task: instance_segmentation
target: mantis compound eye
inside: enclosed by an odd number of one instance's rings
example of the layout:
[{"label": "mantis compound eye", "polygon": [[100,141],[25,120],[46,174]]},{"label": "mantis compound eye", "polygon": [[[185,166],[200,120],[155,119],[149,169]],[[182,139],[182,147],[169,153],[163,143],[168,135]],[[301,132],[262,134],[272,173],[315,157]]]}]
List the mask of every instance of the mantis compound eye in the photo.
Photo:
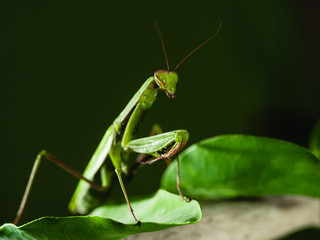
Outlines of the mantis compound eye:
[{"label": "mantis compound eye", "polygon": [[176,86],[178,81],[178,74],[173,71],[163,70],[159,70],[154,73],[155,80],[160,89],[166,92],[167,96],[171,98],[174,98],[176,90]]}]

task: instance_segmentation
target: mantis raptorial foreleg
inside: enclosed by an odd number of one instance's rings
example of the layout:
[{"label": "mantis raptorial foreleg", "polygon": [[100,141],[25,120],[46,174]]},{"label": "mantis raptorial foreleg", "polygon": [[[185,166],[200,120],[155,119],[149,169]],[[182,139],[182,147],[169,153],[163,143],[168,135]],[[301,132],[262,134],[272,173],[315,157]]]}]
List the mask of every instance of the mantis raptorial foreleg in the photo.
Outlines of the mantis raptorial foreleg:
[{"label": "mantis raptorial foreleg", "polygon": [[[169,159],[170,161],[170,156],[174,155],[177,151],[178,152],[180,147],[184,145],[184,141],[187,141],[188,137],[188,133],[183,130],[177,130],[179,131],[175,131],[145,138],[143,139],[138,139],[133,141],[128,144],[130,145],[132,149],[137,150],[135,151],[140,150],[140,143],[144,142],[148,142],[152,143],[158,141],[163,141],[166,139],[171,142],[171,149],[166,149],[167,151],[161,155],[154,158],[150,160],[140,160],[141,165],[142,164],[152,164],[157,161],[163,159]],[[177,155],[177,188],[180,195],[184,201],[189,202],[190,200],[189,198],[185,198],[181,190],[180,185],[180,169],[179,158]]]},{"label": "mantis raptorial foreleg", "polygon": [[[152,156],[144,153],[140,153],[137,157],[135,165],[130,169],[129,174],[133,174],[133,170],[134,171],[141,165],[146,161],[154,157]],[[154,124],[151,129],[149,136],[152,136],[160,134],[163,132],[161,126],[157,124]]]}]

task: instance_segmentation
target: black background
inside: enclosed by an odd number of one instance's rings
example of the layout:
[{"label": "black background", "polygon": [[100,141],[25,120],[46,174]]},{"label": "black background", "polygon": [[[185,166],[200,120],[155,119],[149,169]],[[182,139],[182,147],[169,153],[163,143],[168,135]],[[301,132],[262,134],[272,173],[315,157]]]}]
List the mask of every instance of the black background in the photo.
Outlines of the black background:
[{"label": "black background", "polygon": [[[171,69],[188,53],[216,31],[219,21],[223,23],[221,31],[217,37],[187,60],[177,71],[179,75],[176,98],[171,100],[161,93],[142,126],[139,136],[146,136],[153,123],[159,123],[165,131],[176,129],[187,129],[190,133],[189,145],[202,139],[221,134],[240,133],[279,138],[307,146],[309,133],[320,114],[319,52],[318,1],[203,1],[108,1],[74,2],[40,1],[14,3],[1,7],[1,93],[0,97],[1,115],[1,168],[0,223],[12,222],[19,204],[36,155],[42,149],[49,151],[76,169],[82,171],[107,128],[146,79],[156,70],[167,68],[159,39],[153,21],[158,22],[164,37]],[[46,161],[42,163],[22,223],[44,215],[68,216],[67,204],[77,183],[76,179]],[[158,163],[142,169],[136,180],[126,186],[130,196],[153,192],[157,188],[165,163]]]}]

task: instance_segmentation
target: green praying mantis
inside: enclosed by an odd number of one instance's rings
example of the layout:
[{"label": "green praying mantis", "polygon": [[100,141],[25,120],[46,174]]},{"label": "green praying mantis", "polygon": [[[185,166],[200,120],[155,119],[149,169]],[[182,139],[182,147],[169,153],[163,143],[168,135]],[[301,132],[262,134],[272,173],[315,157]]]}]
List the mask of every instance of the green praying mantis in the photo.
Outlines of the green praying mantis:
[{"label": "green praying mantis", "polygon": [[[139,165],[150,164],[162,159],[169,159],[180,151],[186,143],[189,137],[189,133],[185,130],[176,130],[164,133],[156,127],[153,136],[135,139],[135,136],[145,115],[152,106],[157,96],[159,90],[164,91],[169,98],[174,98],[178,79],[176,71],[180,64],[201,47],[215,37],[218,33],[221,27],[221,22],[218,29],[212,36],[182,59],[172,72],[170,71],[163,39],[159,27],[156,25],[160,38],[167,65],[167,70],[159,70],[146,80],[127,105],[106,131],[102,139],[90,160],[85,170],[82,174],[74,170],[44,150],[38,154],[32,169],[26,189],[14,222],[17,225],[23,213],[35,175],[39,167],[42,158],[49,160],[81,180],[78,184],[69,204],[69,210],[74,213],[86,214],[95,207],[102,203],[101,196],[97,193],[107,191],[110,187],[113,174],[115,172],[118,179],[129,209],[136,224],[140,226],[141,222],[137,219],[132,208],[121,176],[130,174],[130,170],[128,164],[130,152],[139,153],[138,162]],[[180,188],[179,165],[179,161],[177,158],[177,187],[182,199],[187,202],[190,200],[183,196]],[[107,160],[111,160],[112,165]]]}]

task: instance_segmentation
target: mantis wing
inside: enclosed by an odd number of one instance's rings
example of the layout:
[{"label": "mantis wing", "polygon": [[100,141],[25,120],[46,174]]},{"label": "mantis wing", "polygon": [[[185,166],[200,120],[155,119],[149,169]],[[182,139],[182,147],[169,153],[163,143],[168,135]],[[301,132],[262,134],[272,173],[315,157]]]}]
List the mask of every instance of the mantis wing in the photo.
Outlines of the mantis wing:
[{"label": "mantis wing", "polygon": [[[83,174],[83,176],[93,181],[94,177],[101,168],[115,141],[116,133],[111,125],[107,130],[104,136],[98,146],[92,157]],[[69,204],[70,211],[75,213],[86,214],[92,207],[88,201],[86,201],[86,196],[90,189],[90,185],[81,179],[75,191]]]}]

